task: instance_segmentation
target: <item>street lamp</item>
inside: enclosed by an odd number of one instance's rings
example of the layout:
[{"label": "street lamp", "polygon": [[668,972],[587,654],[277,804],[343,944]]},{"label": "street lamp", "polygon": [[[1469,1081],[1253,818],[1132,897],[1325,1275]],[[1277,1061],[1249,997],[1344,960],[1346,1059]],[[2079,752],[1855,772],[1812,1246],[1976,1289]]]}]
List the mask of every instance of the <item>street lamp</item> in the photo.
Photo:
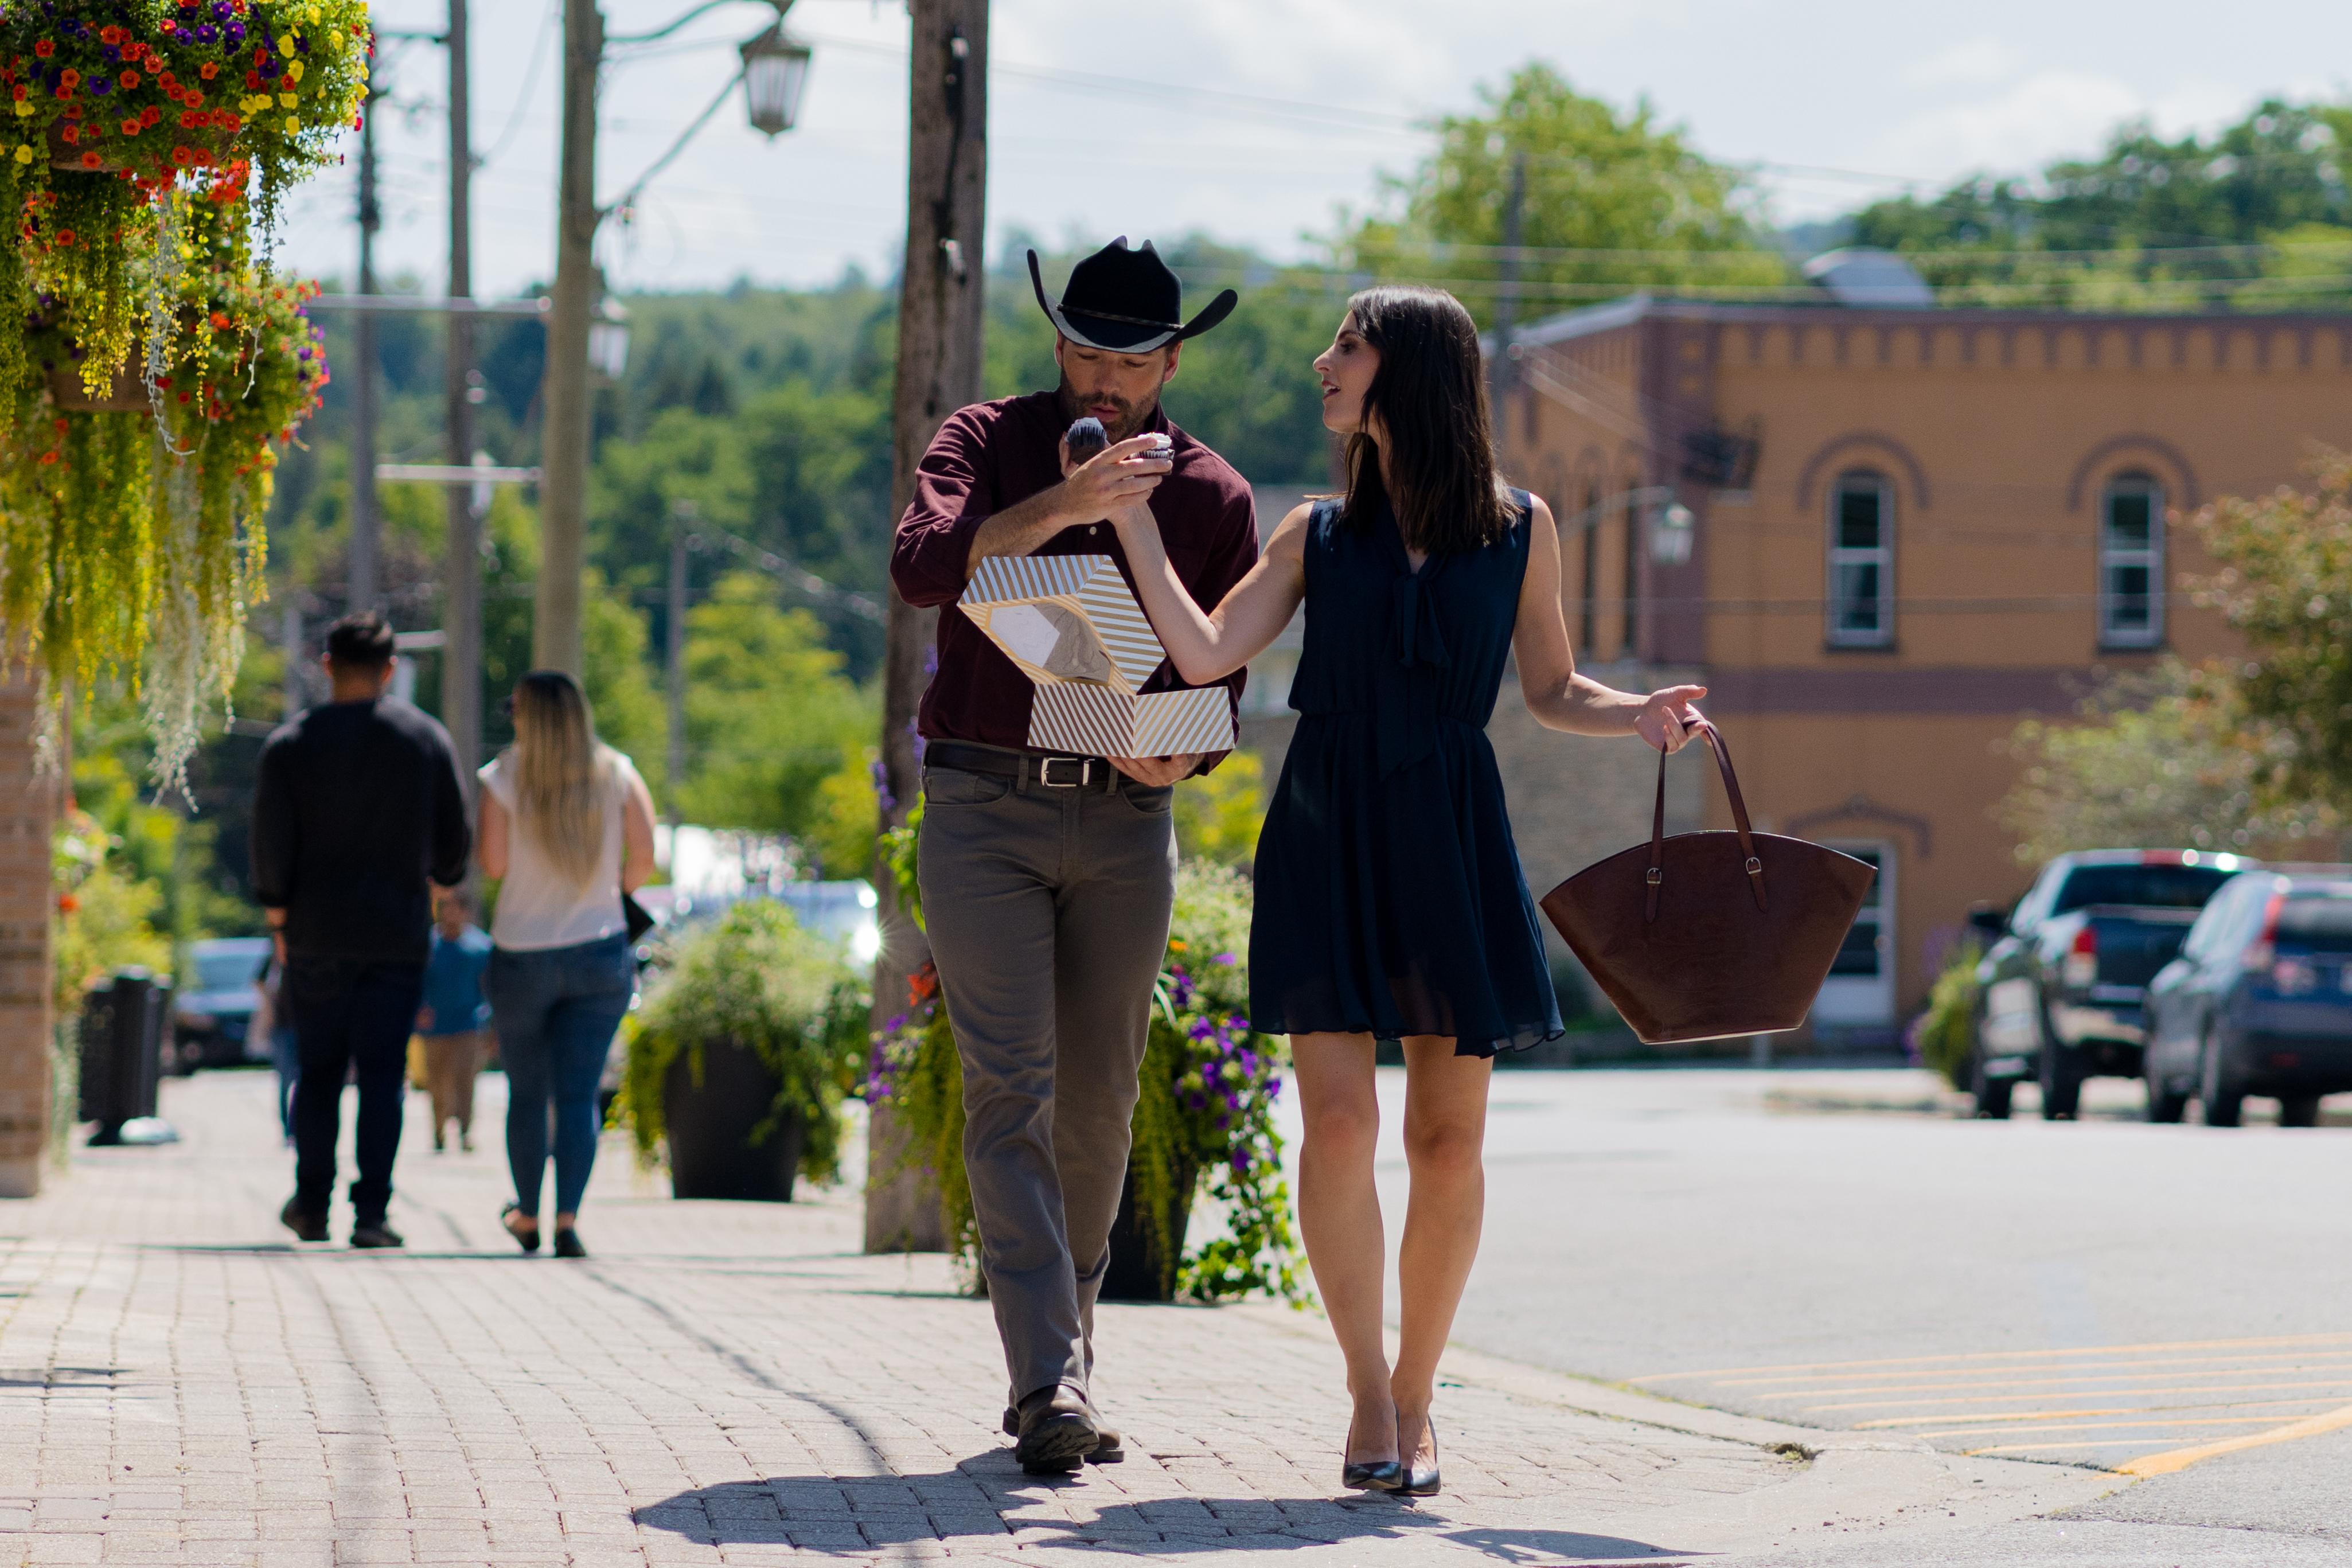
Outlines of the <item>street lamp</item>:
[{"label": "street lamp", "polygon": [[1675,500],[1664,506],[1652,520],[1650,542],[1654,561],[1662,565],[1679,566],[1687,563],[1691,557],[1695,538],[1695,515],[1688,507]]},{"label": "street lamp", "polygon": [[811,47],[785,32],[781,21],[740,47],[750,120],[753,127],[771,138],[795,126],[813,55]]}]

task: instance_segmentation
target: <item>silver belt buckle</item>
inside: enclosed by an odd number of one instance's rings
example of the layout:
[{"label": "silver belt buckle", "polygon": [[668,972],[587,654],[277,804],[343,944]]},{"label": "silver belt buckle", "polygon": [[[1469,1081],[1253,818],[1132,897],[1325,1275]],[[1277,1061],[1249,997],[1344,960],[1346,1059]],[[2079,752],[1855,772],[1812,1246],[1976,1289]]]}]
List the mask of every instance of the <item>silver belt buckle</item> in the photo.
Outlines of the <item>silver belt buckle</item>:
[{"label": "silver belt buckle", "polygon": [[[1039,781],[1043,786],[1056,788],[1082,788],[1091,785],[1092,758],[1045,757],[1040,760]],[[1076,779],[1058,781],[1054,778],[1052,770],[1056,763],[1074,765],[1078,770]]]}]

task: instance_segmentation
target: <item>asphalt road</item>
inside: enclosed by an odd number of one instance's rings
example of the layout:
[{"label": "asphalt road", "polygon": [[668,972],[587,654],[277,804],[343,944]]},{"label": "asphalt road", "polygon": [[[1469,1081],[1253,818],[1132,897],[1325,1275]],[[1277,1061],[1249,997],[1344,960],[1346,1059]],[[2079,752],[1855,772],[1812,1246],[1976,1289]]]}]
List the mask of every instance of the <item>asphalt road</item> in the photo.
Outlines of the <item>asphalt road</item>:
[{"label": "asphalt road", "polygon": [[[2026,1521],[1954,1545],[1948,1562],[2352,1563],[2352,1125],[2302,1131],[2151,1126],[2131,1120],[2137,1089],[2108,1087],[2082,1123],[1978,1122],[1932,1110],[1932,1080],[1914,1073],[1705,1071],[1498,1073],[1491,1100],[1486,1239],[1455,1336],[1472,1349],[1696,1403],[1803,1425],[1921,1437],[1937,1447],[2147,1475],[2070,1519]],[[1385,1073],[1384,1206],[1402,1215],[1401,1073]]]}]

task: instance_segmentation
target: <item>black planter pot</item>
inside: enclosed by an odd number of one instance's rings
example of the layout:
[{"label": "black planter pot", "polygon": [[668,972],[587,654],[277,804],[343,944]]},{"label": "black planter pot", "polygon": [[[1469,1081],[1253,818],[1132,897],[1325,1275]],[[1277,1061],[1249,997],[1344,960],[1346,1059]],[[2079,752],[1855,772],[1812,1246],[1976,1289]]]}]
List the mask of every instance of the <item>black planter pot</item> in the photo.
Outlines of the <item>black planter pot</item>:
[{"label": "black planter pot", "polygon": [[1102,1300],[1135,1301],[1166,1301],[1173,1299],[1174,1263],[1181,1258],[1192,1194],[1196,1190],[1198,1171],[1196,1167],[1176,1172],[1178,1190],[1187,1195],[1171,1220],[1169,1242],[1172,1256],[1163,1258],[1138,1214],[1133,1172],[1128,1173],[1109,1237],[1108,1261],[1099,1295]]},{"label": "black planter pot", "polygon": [[681,1050],[667,1068],[663,1081],[663,1109],[674,1198],[791,1202],[803,1141],[803,1129],[798,1118],[787,1117],[756,1145],[752,1134],[768,1119],[782,1086],[777,1077],[757,1056],[729,1040],[705,1044],[701,1083],[695,1083],[690,1051]]}]

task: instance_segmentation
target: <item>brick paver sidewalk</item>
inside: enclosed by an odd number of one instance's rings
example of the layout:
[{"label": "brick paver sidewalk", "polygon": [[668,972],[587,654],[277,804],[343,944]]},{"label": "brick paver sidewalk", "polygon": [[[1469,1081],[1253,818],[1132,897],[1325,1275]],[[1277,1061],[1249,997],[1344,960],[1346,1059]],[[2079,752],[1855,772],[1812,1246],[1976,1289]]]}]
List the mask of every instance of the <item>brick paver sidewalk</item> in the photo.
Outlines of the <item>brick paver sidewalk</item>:
[{"label": "brick paver sidewalk", "polygon": [[168,1085],[164,1109],[187,1137],[177,1147],[84,1152],[45,1197],[0,1207],[0,1563],[633,1565],[950,1556],[1051,1563],[1074,1551],[1328,1563],[1654,1559],[1698,1548],[1674,1522],[1719,1519],[1788,1487],[1809,1467],[1763,1446],[1580,1413],[1559,1402],[1545,1373],[1447,1387],[1440,1398],[1447,1494],[1423,1507],[1339,1491],[1337,1447],[1347,1417],[1337,1357],[1318,1317],[1269,1312],[1110,1306],[1102,1311],[1100,1400],[1127,1434],[1129,1462],[1060,1482],[1022,1477],[998,1431],[1003,1372],[986,1305],[958,1296],[943,1259],[861,1258],[854,1193],[789,1205],[675,1204],[609,1141],[582,1226],[595,1257],[582,1264],[520,1257],[500,1230],[499,1079],[486,1078],[480,1152],[434,1156],[413,1116],[394,1217],[411,1241],[404,1255],[292,1246],[273,1218],[291,1184],[261,1074],[212,1074]]}]

